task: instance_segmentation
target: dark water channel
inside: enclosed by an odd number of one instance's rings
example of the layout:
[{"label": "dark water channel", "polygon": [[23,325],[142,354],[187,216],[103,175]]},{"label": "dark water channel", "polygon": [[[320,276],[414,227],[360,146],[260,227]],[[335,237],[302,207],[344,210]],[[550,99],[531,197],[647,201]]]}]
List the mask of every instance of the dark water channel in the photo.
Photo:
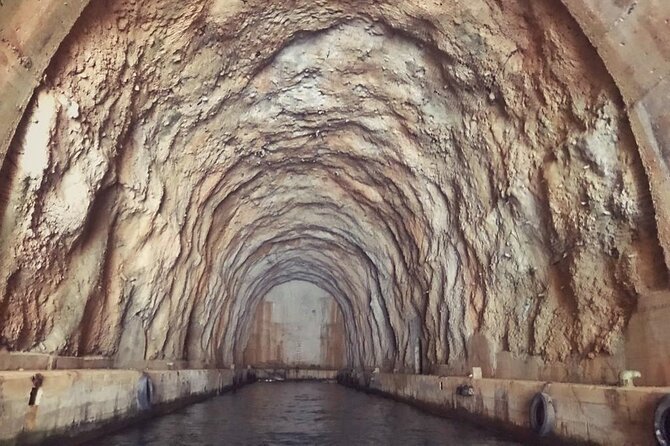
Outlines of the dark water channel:
[{"label": "dark water channel", "polygon": [[270,445],[473,445],[490,446],[515,445],[515,443],[499,439],[490,433],[476,429],[470,425],[429,415],[405,404],[355,391],[335,384],[308,382],[288,383],[259,383],[247,386],[233,393],[228,393],[104,438],[96,440],[93,444],[100,446],[123,446]]}]

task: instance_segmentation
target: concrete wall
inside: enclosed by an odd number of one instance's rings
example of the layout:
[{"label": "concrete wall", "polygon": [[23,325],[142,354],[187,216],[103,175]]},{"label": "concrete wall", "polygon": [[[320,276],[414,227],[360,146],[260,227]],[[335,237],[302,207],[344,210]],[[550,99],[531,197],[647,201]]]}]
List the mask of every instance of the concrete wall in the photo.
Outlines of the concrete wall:
[{"label": "concrete wall", "polygon": [[292,281],[273,288],[258,306],[252,324],[252,328],[244,355],[244,362],[255,367],[313,367],[335,369],[343,368],[345,361],[345,331],[342,313],[334,298],[321,289],[310,283],[301,281]]},{"label": "concrete wall", "polygon": [[626,354],[626,368],[638,370],[643,374],[638,383],[642,385],[670,385],[670,293],[659,292],[641,296],[638,300],[636,313],[632,316],[627,329],[625,350]]},{"label": "concrete wall", "polygon": [[301,381],[305,380],[309,381],[314,380],[321,381],[326,380],[335,380],[338,376],[339,370],[311,369],[255,369],[254,371],[256,379],[263,380],[278,380]]},{"label": "concrete wall", "polygon": [[[653,432],[653,418],[656,407],[663,395],[670,393],[670,388],[619,388],[613,387],[511,380],[455,378],[424,375],[372,374],[354,373],[343,378],[352,377],[352,381],[358,386],[419,405],[441,413],[464,416],[489,426],[495,426],[509,431],[524,440],[537,441],[547,444],[545,440],[532,439],[529,435],[529,408],[532,397],[541,390],[552,397],[556,411],[557,420],[554,432],[562,439],[572,442],[589,442],[611,446],[656,445]],[[456,389],[461,383],[474,386],[475,396],[465,397],[456,394]]]},{"label": "concrete wall", "polygon": [[[44,378],[34,405],[30,406],[29,401],[33,384],[31,379],[36,371],[17,371],[0,373],[0,444],[32,444],[55,435],[71,436],[78,435],[120,422],[140,414],[137,401],[137,386],[142,372],[131,370],[71,370],[67,371],[45,371],[41,373]],[[158,408],[189,401],[196,397],[216,393],[246,379],[246,372],[236,372],[228,370],[193,370],[171,371],[147,371],[154,385],[152,403]]]}]

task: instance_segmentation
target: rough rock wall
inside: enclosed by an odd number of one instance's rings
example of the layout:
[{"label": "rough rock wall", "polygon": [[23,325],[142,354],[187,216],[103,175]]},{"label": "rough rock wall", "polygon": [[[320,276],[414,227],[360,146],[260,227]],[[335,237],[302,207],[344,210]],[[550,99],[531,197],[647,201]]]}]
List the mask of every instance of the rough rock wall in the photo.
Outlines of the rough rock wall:
[{"label": "rough rock wall", "polygon": [[260,298],[276,285],[295,279],[312,281],[337,299],[344,314],[352,365],[381,366],[387,369],[412,367],[419,342],[426,364],[456,363],[468,357],[472,339],[484,338],[492,350],[539,356],[548,361],[616,354],[639,293],[667,288],[667,273],[658,244],[648,185],[615,87],[595,54],[564,10],[549,0],[446,2],[303,1],[283,2],[230,1],[93,1],[59,52],[40,87],[3,166],[3,182],[0,281],[1,342],[9,349],[119,356],[124,359],[183,358],[230,363],[241,357],[243,336]]}]

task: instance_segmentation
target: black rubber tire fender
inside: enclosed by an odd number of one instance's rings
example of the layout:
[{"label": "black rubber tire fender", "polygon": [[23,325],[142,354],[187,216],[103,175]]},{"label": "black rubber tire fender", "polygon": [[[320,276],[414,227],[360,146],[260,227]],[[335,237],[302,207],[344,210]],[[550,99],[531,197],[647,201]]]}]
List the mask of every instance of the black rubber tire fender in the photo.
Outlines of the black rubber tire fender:
[{"label": "black rubber tire fender", "polygon": [[556,413],[552,397],[545,393],[541,392],[535,395],[531,401],[529,412],[529,420],[531,428],[535,433],[542,437],[552,433],[554,429],[556,420]]},{"label": "black rubber tire fender", "polygon": [[152,407],[152,398],[154,391],[153,384],[150,377],[145,373],[143,373],[138,382],[137,387],[137,400],[138,408],[143,411],[148,410]]},{"label": "black rubber tire fender", "polygon": [[670,393],[661,399],[656,409],[654,419],[654,432],[657,440],[660,446],[670,446]]}]

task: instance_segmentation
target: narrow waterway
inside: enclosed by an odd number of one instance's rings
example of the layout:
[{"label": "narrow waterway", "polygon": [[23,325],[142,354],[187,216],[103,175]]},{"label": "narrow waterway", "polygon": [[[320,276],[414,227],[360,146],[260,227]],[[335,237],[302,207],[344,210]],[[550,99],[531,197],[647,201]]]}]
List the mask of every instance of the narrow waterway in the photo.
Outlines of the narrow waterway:
[{"label": "narrow waterway", "polygon": [[150,421],[94,442],[96,446],[141,446],[298,445],[467,445],[498,446],[515,444],[461,422],[448,420],[427,414],[405,404],[355,391],[335,384],[308,382],[258,383]]}]

